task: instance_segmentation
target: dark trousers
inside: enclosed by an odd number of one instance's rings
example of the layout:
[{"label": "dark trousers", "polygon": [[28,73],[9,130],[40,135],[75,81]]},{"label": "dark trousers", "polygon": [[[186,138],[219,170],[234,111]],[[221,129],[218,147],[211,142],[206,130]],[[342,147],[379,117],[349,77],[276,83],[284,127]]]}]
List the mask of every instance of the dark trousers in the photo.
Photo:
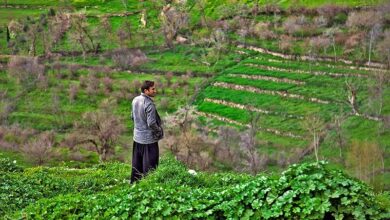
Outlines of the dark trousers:
[{"label": "dark trousers", "polygon": [[158,142],[157,142],[150,144],[141,144],[134,141],[133,144],[132,168],[131,179],[131,183],[133,183],[138,180],[139,180],[149,172],[149,171],[157,168],[159,160],[159,151]]}]

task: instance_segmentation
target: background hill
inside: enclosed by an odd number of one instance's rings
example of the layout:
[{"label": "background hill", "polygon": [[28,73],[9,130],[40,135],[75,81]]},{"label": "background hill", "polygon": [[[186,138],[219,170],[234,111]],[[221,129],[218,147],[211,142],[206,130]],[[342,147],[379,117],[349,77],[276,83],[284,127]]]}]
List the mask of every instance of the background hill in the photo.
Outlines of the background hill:
[{"label": "background hill", "polygon": [[147,79],[156,81],[158,90],[157,107],[164,117],[165,139],[160,143],[162,154],[170,152],[192,169],[208,171],[231,171],[250,174],[273,173],[277,175],[291,164],[327,160],[330,167],[340,169],[370,185],[377,192],[389,191],[390,104],[390,16],[390,3],[386,1],[237,1],[230,0],[200,1],[65,0],[59,1],[23,0],[2,0],[0,5],[0,150],[2,157],[17,161],[24,167],[43,165],[48,167],[89,168],[104,161],[131,162],[132,122],[129,117],[132,98],[139,94],[140,83]]}]

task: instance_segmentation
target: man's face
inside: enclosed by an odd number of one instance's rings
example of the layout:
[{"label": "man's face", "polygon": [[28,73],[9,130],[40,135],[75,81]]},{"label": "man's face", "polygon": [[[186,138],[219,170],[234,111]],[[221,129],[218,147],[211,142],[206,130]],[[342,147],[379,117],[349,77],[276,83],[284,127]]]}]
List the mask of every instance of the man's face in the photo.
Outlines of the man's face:
[{"label": "man's face", "polygon": [[151,97],[154,97],[155,96],[157,91],[154,85],[148,89],[145,89],[144,92],[145,94]]}]

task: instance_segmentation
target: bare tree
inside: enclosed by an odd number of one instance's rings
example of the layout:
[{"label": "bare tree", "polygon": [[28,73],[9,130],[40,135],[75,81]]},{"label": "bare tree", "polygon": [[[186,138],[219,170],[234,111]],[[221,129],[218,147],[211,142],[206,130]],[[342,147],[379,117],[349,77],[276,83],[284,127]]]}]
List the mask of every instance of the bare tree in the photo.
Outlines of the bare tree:
[{"label": "bare tree", "polygon": [[293,42],[294,38],[287,35],[282,35],[280,38],[279,45],[279,50],[280,48],[283,52],[287,52],[288,53],[292,51]]},{"label": "bare tree", "polygon": [[124,21],[126,22],[123,22],[117,31],[117,37],[118,37],[121,48],[126,48],[129,43],[131,42],[132,38],[132,27],[130,22],[128,21]]},{"label": "bare tree", "polygon": [[166,45],[170,48],[174,47],[173,46],[173,40],[177,38],[176,37],[179,31],[180,30],[188,26],[188,17],[187,13],[182,10],[181,10],[170,5],[166,5],[168,6],[164,6],[163,10],[161,11],[160,18],[162,22],[162,26],[163,32],[165,39]]},{"label": "bare tree", "polygon": [[65,127],[65,113],[62,109],[61,106],[61,98],[60,96],[62,88],[56,88],[52,94],[51,101],[50,110],[55,118],[57,123],[59,124],[57,125],[61,128]]},{"label": "bare tree", "polygon": [[195,122],[195,118],[193,113],[194,109],[190,107],[186,106],[186,107],[179,109],[176,113],[171,115],[164,118],[165,136],[161,146],[165,146],[174,153],[178,159],[186,163],[189,167],[193,167],[201,169],[209,169],[212,163],[212,159],[208,151],[212,147],[214,143],[206,136],[204,136],[197,131],[198,126]]},{"label": "bare tree", "polygon": [[52,153],[52,149],[55,143],[55,136],[54,132],[48,131],[40,134],[39,134],[37,138],[29,141],[29,142],[25,144],[22,150],[25,155],[39,165],[41,165],[46,162],[51,158]]},{"label": "bare tree", "polygon": [[360,84],[353,81],[350,79],[346,79],[345,82],[346,87],[348,94],[348,102],[352,109],[352,113],[355,115],[358,114],[358,107],[356,99],[357,93],[360,88]]},{"label": "bare tree", "polygon": [[41,13],[41,16],[37,18],[32,18],[28,16],[24,19],[20,20],[19,22],[13,21],[9,22],[8,28],[10,32],[10,41],[8,46],[12,48],[15,53],[20,52],[27,52],[28,55],[32,56],[36,56],[37,47],[40,37],[42,37],[42,44],[45,48],[46,42],[45,40],[46,36],[46,32],[43,30],[47,23],[46,15]]},{"label": "bare tree", "polygon": [[371,111],[375,116],[380,117],[384,106],[384,94],[385,88],[389,86],[390,81],[390,77],[388,72],[379,71],[374,73],[375,78],[374,82],[370,85],[368,89],[369,93],[368,101],[369,107]]},{"label": "bare tree", "polygon": [[320,51],[322,49],[325,54],[327,49],[331,43],[329,39],[324,37],[313,37],[315,38],[311,38],[309,43],[312,48],[316,51]]},{"label": "bare tree", "polygon": [[119,137],[124,130],[124,126],[121,119],[113,114],[113,111],[116,105],[115,101],[111,99],[105,99],[100,105],[98,111],[88,112],[83,115],[83,120],[79,122],[76,122],[75,126],[78,131],[80,135],[79,139],[78,144],[87,143],[92,144],[94,148],[99,155],[99,161],[106,161],[109,154],[113,152],[115,144],[117,143]]},{"label": "bare tree", "polygon": [[370,65],[371,61],[371,54],[373,46],[373,43],[376,41],[380,34],[382,29],[381,24],[378,23],[374,25],[369,32],[369,52],[368,65]]},{"label": "bare tree", "polygon": [[347,27],[354,28],[360,28],[358,27],[364,28],[368,28],[372,27],[377,24],[381,23],[382,19],[382,15],[376,11],[372,10],[363,10],[361,11],[355,11],[351,12],[348,16],[347,22],[346,23]]},{"label": "bare tree", "polygon": [[48,51],[51,51],[51,48],[55,46],[65,35],[66,32],[70,29],[71,25],[71,21],[70,14],[65,13],[61,11],[58,11],[55,16],[50,19],[49,20],[48,27],[48,31],[50,34],[50,38],[49,39],[50,43],[47,48]]},{"label": "bare tree", "polygon": [[358,178],[367,182],[373,182],[375,177],[378,172],[383,172],[384,168],[384,162],[383,153],[378,144],[374,142],[353,140],[350,147],[349,151],[347,153],[347,166],[354,174]]},{"label": "bare tree", "polygon": [[318,16],[313,19],[314,25],[318,27],[318,28],[325,27],[328,25],[328,19],[322,15]]},{"label": "bare tree", "polygon": [[342,114],[338,114],[333,117],[332,126],[333,124],[333,129],[335,130],[336,140],[339,150],[339,157],[343,164],[344,164],[343,158],[343,154],[342,153],[345,149],[346,145],[346,141],[344,136],[344,132],[342,128],[342,126],[344,122],[347,118],[346,115]]},{"label": "bare tree", "polygon": [[305,129],[309,132],[313,139],[312,144],[314,150],[317,163],[318,163],[319,159],[319,153],[320,137],[322,132],[324,131],[325,125],[324,121],[318,116],[316,115],[311,115],[306,117],[302,124]]},{"label": "bare tree", "polygon": [[101,80],[104,87],[104,92],[107,94],[111,93],[113,90],[113,80],[109,77],[105,76],[107,77],[102,78],[102,80]]},{"label": "bare tree", "polygon": [[[373,116],[366,113],[362,112],[359,111],[359,107],[357,101],[357,95],[360,90],[362,85],[360,81],[356,79],[347,79],[345,82],[346,88],[348,95],[348,104],[351,106],[353,115],[360,116],[370,120],[379,121],[383,121],[383,118],[380,116]],[[378,85],[374,87],[372,91],[376,97],[370,97],[375,99],[379,98],[378,103],[379,105],[376,110],[380,112],[378,112],[379,114],[382,109],[382,99],[381,94],[383,91],[382,87],[383,87],[385,78],[383,78],[387,75],[377,75],[377,80],[379,80]],[[373,109],[374,105],[370,107]]]},{"label": "bare tree", "polygon": [[13,112],[16,106],[15,103],[10,100],[8,99],[10,98],[1,98],[0,101],[0,124],[6,124],[8,120],[9,115]]},{"label": "bare tree", "polygon": [[89,96],[93,96],[98,94],[100,85],[100,81],[96,74],[92,73],[89,73],[88,76],[87,80],[87,84],[86,91]]},{"label": "bare tree", "polygon": [[241,160],[241,156],[242,152],[240,152],[239,144],[240,136],[239,132],[234,128],[226,126],[220,126],[218,129],[218,133],[217,142],[213,154],[216,159],[217,160],[227,166],[238,170],[241,166],[242,161]]},{"label": "bare tree", "polygon": [[104,16],[100,19],[101,31],[101,35],[102,35],[106,38],[112,42],[114,39],[113,40],[113,35],[114,31],[112,26],[111,24],[108,16]]},{"label": "bare tree", "polygon": [[333,4],[328,4],[330,5],[325,5],[317,8],[317,11],[319,15],[331,21],[336,17],[336,15],[346,10],[346,8],[342,6],[340,6]]},{"label": "bare tree", "polygon": [[383,40],[378,43],[376,49],[380,56],[381,60],[387,63],[388,68],[390,68],[390,30],[386,30],[384,34]]},{"label": "bare tree", "polygon": [[378,11],[372,10],[368,10],[370,11],[366,11],[354,12],[350,13],[346,24],[347,24],[348,27],[357,28],[363,28],[366,30],[368,41],[369,50],[368,53],[369,57],[368,58],[368,62],[370,65],[371,59],[371,53],[373,46],[374,43],[379,36],[382,28],[382,24],[383,20],[382,14]]},{"label": "bare tree", "polygon": [[73,84],[70,85],[69,90],[69,100],[72,104],[77,98],[77,95],[79,91],[79,87],[78,85],[73,83]]},{"label": "bare tree", "polygon": [[285,30],[289,35],[293,35],[293,34],[298,32],[301,31],[304,26],[307,25],[307,20],[305,16],[303,15],[299,16],[291,16],[286,19],[283,24],[284,31]]},{"label": "bare tree", "polygon": [[[129,95],[129,94],[133,93],[131,91],[131,87],[130,82],[129,82],[126,80],[121,80],[116,84],[118,84],[119,90],[118,98],[121,99],[126,99]],[[137,94],[136,92],[135,94]]]},{"label": "bare tree", "polygon": [[256,113],[252,113],[251,116],[250,126],[249,130],[246,131],[240,134],[240,138],[241,140],[239,144],[241,150],[245,156],[244,157],[246,163],[248,167],[250,172],[253,174],[257,174],[266,164],[268,159],[265,155],[261,155],[258,153],[259,143],[256,138],[256,135],[258,130],[260,115]]},{"label": "bare tree", "polygon": [[28,90],[34,88],[37,84],[40,77],[45,74],[43,65],[39,64],[38,59],[37,57],[16,57],[16,56],[10,58],[8,65],[9,74],[15,78],[16,78],[17,83],[18,83],[24,87],[24,89]]},{"label": "bare tree", "polygon": [[251,27],[250,29],[250,33],[255,36],[259,38],[260,39],[268,40],[271,39],[275,39],[277,35],[271,30],[270,29],[270,23],[262,22],[258,22],[258,23]]},{"label": "bare tree", "polygon": [[90,50],[92,50],[96,53],[99,48],[99,44],[95,43],[94,37],[88,27],[88,24],[86,20],[86,16],[83,14],[73,14],[71,18],[71,40],[78,44],[81,47],[84,59],[84,61],[86,57],[86,53]]},{"label": "bare tree", "polygon": [[118,67],[122,69],[129,69],[129,68],[138,66],[144,63],[148,60],[145,54],[139,49],[115,49],[111,54],[111,58],[114,64]]},{"label": "bare tree", "polygon": [[36,56],[36,48],[39,35],[43,30],[43,28],[39,22],[37,21],[30,23],[29,26],[27,33],[28,38],[27,38],[30,42],[29,51],[29,55],[34,56]]},{"label": "bare tree", "polygon": [[338,28],[334,27],[330,28],[329,28],[325,31],[324,35],[329,38],[333,47],[334,58],[334,62],[338,61],[337,60],[336,47],[336,43],[335,38],[336,34],[340,33],[340,30]]}]

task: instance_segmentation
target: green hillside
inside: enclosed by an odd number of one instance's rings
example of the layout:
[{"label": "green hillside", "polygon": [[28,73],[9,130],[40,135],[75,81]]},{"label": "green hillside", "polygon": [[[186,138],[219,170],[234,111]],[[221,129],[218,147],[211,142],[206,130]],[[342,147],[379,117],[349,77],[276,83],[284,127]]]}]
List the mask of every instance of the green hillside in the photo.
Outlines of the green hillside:
[{"label": "green hillside", "polygon": [[[390,51],[390,3],[382,0],[315,1],[259,0],[172,1],[164,0],[139,1],[127,0],[0,0],[0,160],[4,168],[0,169],[0,214],[5,219],[122,218],[147,216],[151,218],[248,219],[254,218],[319,219],[383,219],[388,218],[390,179]],[[152,79],[156,83],[157,95],[154,100],[162,118],[165,136],[159,143],[161,155],[173,154],[175,158],[165,158],[157,171],[135,185],[129,186],[127,181],[131,170],[133,123],[130,118],[131,102],[140,92],[141,82]],[[189,175],[188,169],[197,170],[198,176]]]}]

